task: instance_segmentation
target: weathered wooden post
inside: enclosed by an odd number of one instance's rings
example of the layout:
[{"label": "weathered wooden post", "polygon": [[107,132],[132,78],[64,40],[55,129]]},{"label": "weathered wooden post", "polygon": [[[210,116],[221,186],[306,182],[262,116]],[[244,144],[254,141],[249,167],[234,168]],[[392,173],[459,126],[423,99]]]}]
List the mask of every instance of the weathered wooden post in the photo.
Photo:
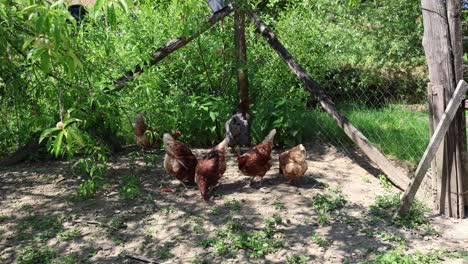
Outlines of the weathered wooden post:
[{"label": "weathered wooden post", "polygon": [[[459,0],[422,0],[422,8],[424,24],[424,33],[423,44],[429,68],[429,98],[431,114],[430,120],[436,127],[445,109],[455,90],[457,83],[463,79],[462,52],[462,40],[460,14],[461,8]],[[468,181],[468,165],[466,139],[466,121],[464,109],[460,106],[439,150],[432,168],[434,178],[433,182],[437,195],[434,209],[442,214],[458,218],[464,217],[464,207],[467,201]]]},{"label": "weathered wooden post", "polygon": [[245,14],[242,9],[237,9],[234,16],[235,38],[236,55],[237,61],[236,60],[237,78],[237,85],[239,96],[240,103],[249,99],[248,86],[247,63],[246,45],[245,32]]}]

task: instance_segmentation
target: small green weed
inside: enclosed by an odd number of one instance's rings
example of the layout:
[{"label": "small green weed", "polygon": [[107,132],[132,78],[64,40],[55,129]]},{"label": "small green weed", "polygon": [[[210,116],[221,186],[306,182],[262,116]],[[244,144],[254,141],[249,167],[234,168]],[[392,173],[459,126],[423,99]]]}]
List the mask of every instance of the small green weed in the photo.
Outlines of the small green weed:
[{"label": "small green weed", "polygon": [[315,233],[314,233],[311,238],[313,242],[319,246],[319,247],[326,248],[330,246],[331,245],[333,241],[322,237],[319,234]]},{"label": "small green weed", "polygon": [[330,221],[330,216],[331,218],[330,212],[335,210],[340,209],[346,204],[346,201],[342,195],[338,193],[331,195],[317,194],[319,195],[315,196],[312,202],[312,206],[317,214],[318,216],[318,223],[322,226],[328,224]]},{"label": "small green weed", "polygon": [[70,241],[76,238],[81,235],[81,231],[78,229],[74,228],[72,229],[66,230],[58,234],[59,238],[64,241]]},{"label": "small green weed", "polygon": [[173,247],[174,249],[175,243],[168,242],[170,243],[166,243],[160,248],[156,251],[156,255],[158,259],[163,260],[165,260],[174,257],[174,255],[171,251]]},{"label": "small green weed", "polygon": [[84,263],[81,257],[75,251],[64,256],[53,259],[51,263],[54,264],[73,264]]},{"label": "small green weed", "polygon": [[[429,210],[420,202],[416,200],[412,204],[410,211],[405,215],[399,217],[393,222],[396,226],[404,228],[417,229],[424,226],[427,230],[427,226],[425,226],[430,221],[423,214]],[[388,194],[377,196],[374,204],[370,206],[370,213],[374,216],[384,219],[388,219],[391,217],[392,213],[396,211],[400,203],[400,196],[398,192],[394,194]]]},{"label": "small green weed", "polygon": [[284,202],[280,201],[282,200],[277,199],[273,202],[273,206],[276,210],[280,210],[285,209],[285,205]]},{"label": "small green weed", "polygon": [[405,246],[405,240],[402,236],[393,234],[386,231],[381,231],[377,233],[377,237],[381,239],[383,241],[393,242],[398,244],[400,246]]},{"label": "small green weed", "polygon": [[289,264],[304,264],[308,263],[308,262],[310,258],[306,256],[300,255],[288,255],[286,258],[286,263]]},{"label": "small green weed", "polygon": [[282,246],[282,241],[280,241],[276,235],[278,231],[276,226],[282,221],[278,215],[265,220],[265,227],[259,231],[248,230],[244,225],[240,219],[235,218],[228,221],[225,228],[216,230],[216,236],[209,238],[201,243],[206,247],[212,247],[216,250],[217,254],[229,257],[233,257],[240,248],[246,250],[249,256],[254,258],[258,258],[275,251]]},{"label": "small green weed", "polygon": [[18,233],[20,239],[30,239],[34,237],[34,240],[39,241],[44,241],[51,238],[55,237],[63,228],[62,224],[64,220],[63,217],[55,215],[44,216],[42,215],[29,215],[18,223],[17,228]]},{"label": "small green weed", "polygon": [[128,226],[125,224],[125,220],[124,217],[118,216],[117,217],[113,217],[110,222],[109,225],[112,229],[116,230],[123,229],[124,229]]},{"label": "small green weed", "polygon": [[240,202],[238,200],[232,199],[233,200],[225,201],[225,206],[229,208],[230,210],[234,212],[238,212],[240,211],[242,207]]},{"label": "small green weed", "polygon": [[122,179],[123,182],[121,187],[119,190],[120,195],[125,199],[127,200],[131,200],[137,198],[141,196],[141,191],[139,185],[139,179],[133,176],[124,176]]},{"label": "small green weed", "polygon": [[204,259],[206,258],[196,257],[197,258],[193,259],[191,263],[194,264],[207,264],[209,263],[208,260]]},{"label": "small green weed", "polygon": [[26,264],[47,263],[51,263],[52,259],[53,259],[57,256],[57,252],[53,248],[46,246],[36,247],[38,246],[25,246],[20,249],[18,255],[15,261],[19,264]]}]

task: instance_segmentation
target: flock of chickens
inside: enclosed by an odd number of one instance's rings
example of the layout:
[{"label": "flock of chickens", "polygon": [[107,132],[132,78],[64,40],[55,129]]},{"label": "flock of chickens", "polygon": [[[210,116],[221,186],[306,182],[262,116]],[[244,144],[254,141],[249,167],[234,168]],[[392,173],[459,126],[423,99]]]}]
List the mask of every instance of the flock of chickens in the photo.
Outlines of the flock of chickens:
[{"label": "flock of chickens", "polygon": [[[171,134],[165,133],[162,140],[164,144],[166,153],[164,161],[164,167],[167,172],[177,178],[183,185],[196,183],[201,193],[202,198],[206,201],[209,199],[208,194],[213,188],[217,186],[226,169],[226,151],[229,146],[234,147],[247,145],[249,140],[248,119],[249,100],[241,103],[233,115],[225,124],[226,132],[226,138],[202,157],[198,158],[194,155],[189,147],[177,139],[181,134],[178,130]],[[260,184],[263,177],[272,166],[271,159],[271,155],[276,129],[272,129],[264,140],[248,151],[242,154],[237,150],[237,161],[239,170],[245,175],[251,177],[250,186],[256,177],[260,177]],[[287,177],[289,183],[304,175],[307,170],[306,153],[305,147],[301,144],[284,152],[279,155],[280,173]],[[160,143],[159,139],[153,139],[149,138],[145,131],[152,130],[145,122],[143,115],[138,114],[135,123],[133,124],[135,137],[138,144],[145,148]]]}]

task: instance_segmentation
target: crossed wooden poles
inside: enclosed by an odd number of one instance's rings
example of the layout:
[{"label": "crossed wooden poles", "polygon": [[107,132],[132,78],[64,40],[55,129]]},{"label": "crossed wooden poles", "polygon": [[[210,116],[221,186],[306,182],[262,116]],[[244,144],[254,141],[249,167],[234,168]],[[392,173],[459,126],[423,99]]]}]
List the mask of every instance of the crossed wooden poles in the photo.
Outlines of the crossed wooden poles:
[{"label": "crossed wooden poles", "polygon": [[[446,109],[445,113],[440,121],[420,162],[411,181],[409,177],[382,154],[378,149],[374,147],[364,135],[342,114],[338,110],[333,102],[320,88],[310,75],[295,59],[281,43],[276,36],[266,25],[255,12],[247,12],[250,18],[259,31],[270,45],[285,62],[291,70],[302,82],[306,88],[312,95],[318,99],[323,109],[332,117],[335,122],[346,134],[368,157],[372,161],[384,172],[389,180],[397,187],[405,191],[401,201],[401,205],[395,213],[394,217],[408,212],[416,194],[442,140],[463,100],[468,87],[464,80],[460,81],[454,94]],[[151,54],[151,60],[142,67],[138,65],[132,70],[128,71],[113,83],[117,86],[113,91],[118,91],[124,88],[126,83],[135,79],[137,75],[142,73],[146,67],[152,66],[156,64],[171,53],[183,47],[224,18],[229,15],[237,9],[237,5],[230,5],[215,13],[210,17],[195,31],[188,36],[184,36],[171,40]]]}]

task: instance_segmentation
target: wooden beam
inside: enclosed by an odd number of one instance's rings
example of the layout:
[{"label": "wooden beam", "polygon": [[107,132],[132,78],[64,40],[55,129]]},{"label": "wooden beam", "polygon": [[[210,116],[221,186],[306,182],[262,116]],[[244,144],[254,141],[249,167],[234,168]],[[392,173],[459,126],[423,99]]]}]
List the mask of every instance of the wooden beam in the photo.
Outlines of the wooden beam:
[{"label": "wooden beam", "polygon": [[281,43],[276,36],[254,12],[248,12],[249,16],[257,28],[270,45],[287,64],[292,71],[303,83],[310,93],[318,99],[322,107],[333,119],[340,128],[342,128],[347,135],[369,158],[372,161],[386,174],[388,179],[396,186],[401,189],[408,187],[409,179],[403,171],[395,166],[376,148],[368,140],[346,117],[339,112],[333,102],[320,88],[310,75],[294,58]]},{"label": "wooden beam", "polygon": [[146,67],[152,66],[156,64],[164,58],[173,52],[183,47],[209,29],[220,20],[224,18],[230,14],[237,9],[237,5],[230,5],[215,13],[210,17],[194,32],[187,36],[183,35],[178,38],[171,40],[162,46],[152,53],[150,61],[146,63],[142,66],[136,65],[133,70],[129,70],[118,79],[114,81],[116,88],[112,91],[118,91],[122,90],[125,86],[127,82],[134,80],[137,75],[143,73]]},{"label": "wooden beam", "polygon": [[460,106],[465,94],[468,89],[468,85],[462,79],[458,85],[453,96],[450,101],[440,121],[437,126],[431,139],[415,172],[415,175],[405,192],[401,200],[400,206],[394,215],[394,219],[400,215],[407,213],[410,209],[417,191],[423,179],[438,148],[449,128],[451,123],[455,116]]}]

